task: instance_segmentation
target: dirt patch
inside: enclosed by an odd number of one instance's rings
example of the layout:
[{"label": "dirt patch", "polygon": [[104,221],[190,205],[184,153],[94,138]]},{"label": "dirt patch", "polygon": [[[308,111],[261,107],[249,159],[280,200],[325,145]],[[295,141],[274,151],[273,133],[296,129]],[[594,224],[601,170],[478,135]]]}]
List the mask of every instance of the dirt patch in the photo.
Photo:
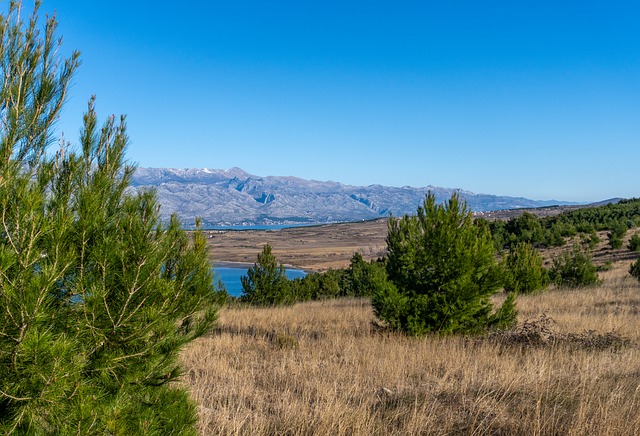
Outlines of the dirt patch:
[{"label": "dirt patch", "polygon": [[387,219],[356,223],[344,223],[292,228],[277,230],[253,230],[205,231],[211,259],[215,262],[237,262],[253,264],[265,244],[271,245],[274,255],[285,265],[312,271],[322,271],[332,268],[346,268],[354,253],[359,252],[365,260],[375,259],[386,254]]}]

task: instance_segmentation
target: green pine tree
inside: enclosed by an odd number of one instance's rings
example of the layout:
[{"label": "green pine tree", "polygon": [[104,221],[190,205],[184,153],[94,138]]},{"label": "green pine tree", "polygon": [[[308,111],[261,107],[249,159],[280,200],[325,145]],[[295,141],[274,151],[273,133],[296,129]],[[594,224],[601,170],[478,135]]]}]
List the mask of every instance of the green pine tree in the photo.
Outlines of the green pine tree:
[{"label": "green pine tree", "polygon": [[544,268],[542,256],[538,252],[530,243],[522,242],[512,247],[503,262],[504,280],[504,288],[506,292],[527,293],[531,293],[544,288],[548,285],[549,281],[548,271]]},{"label": "green pine tree", "polygon": [[277,261],[276,257],[272,253],[272,247],[267,243],[263,248],[262,252],[258,254],[256,262],[252,268],[248,269],[247,275],[241,277],[243,292],[242,300],[257,305],[276,305],[294,302],[291,295],[291,284],[286,275],[286,271],[283,265]]},{"label": "green pine tree", "polygon": [[494,312],[490,298],[498,289],[501,283],[500,270],[495,260],[494,244],[487,227],[475,225],[470,211],[455,193],[445,206],[437,205],[433,194],[429,193],[416,215],[389,220],[387,242],[389,251],[387,262],[388,281],[380,284],[372,300],[376,314],[394,328],[418,335],[430,332],[456,333],[479,332],[491,326],[505,327],[515,321],[514,293],[512,294],[498,311]]},{"label": "green pine tree", "polygon": [[351,259],[349,268],[344,271],[341,284],[342,292],[342,296],[369,297],[373,295],[378,284],[386,279],[386,272],[384,263],[379,261],[366,262],[360,253],[356,252]]},{"label": "green pine tree", "polygon": [[636,251],[640,252],[640,234],[637,233],[632,235],[629,241],[628,245],[628,249],[632,251]]},{"label": "green pine tree", "polygon": [[64,104],[71,79],[80,61],[77,53],[60,60],[55,19],[47,18],[42,32],[39,28],[38,4],[27,23],[20,19],[20,3],[11,2],[6,14],[0,17],[0,268],[0,433],[10,434],[194,434],[195,408],[185,391],[173,383],[180,374],[178,354],[185,344],[211,330],[216,318],[216,308],[212,303],[212,276],[203,235],[197,231],[189,238],[174,216],[168,224],[160,223],[155,193],[146,191],[133,196],[127,193],[134,168],[124,162],[124,153],[128,143],[124,119],[109,118],[100,128],[91,99],[77,151],[64,143],[56,155],[45,153],[53,140],[55,123]]},{"label": "green pine tree", "polygon": [[583,249],[579,244],[575,243],[570,251],[565,251],[560,255],[554,258],[552,267],[550,271],[551,280],[559,287],[574,288],[596,285],[601,283],[596,267],[589,252]]}]

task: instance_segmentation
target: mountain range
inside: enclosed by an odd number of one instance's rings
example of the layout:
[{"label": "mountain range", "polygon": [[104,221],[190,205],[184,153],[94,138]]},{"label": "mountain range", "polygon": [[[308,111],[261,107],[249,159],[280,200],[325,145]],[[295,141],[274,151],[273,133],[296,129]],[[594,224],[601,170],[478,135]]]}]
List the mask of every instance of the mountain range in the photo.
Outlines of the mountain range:
[{"label": "mountain range", "polygon": [[457,192],[466,200],[470,208],[475,212],[574,204],[553,200],[543,201],[524,198],[473,193],[463,190],[431,186],[421,187],[393,187],[377,185],[353,186],[331,181],[307,180],[295,177],[273,176],[262,177],[250,174],[239,168],[233,168],[226,170],[202,169],[137,168],[132,179],[132,190],[152,188],[156,190],[161,207],[160,211],[162,219],[167,219],[174,211],[186,226],[191,228],[196,217],[200,217],[204,228],[223,226],[307,224],[369,220],[392,215],[414,214],[428,192],[432,192],[439,202],[449,199],[452,193]]}]

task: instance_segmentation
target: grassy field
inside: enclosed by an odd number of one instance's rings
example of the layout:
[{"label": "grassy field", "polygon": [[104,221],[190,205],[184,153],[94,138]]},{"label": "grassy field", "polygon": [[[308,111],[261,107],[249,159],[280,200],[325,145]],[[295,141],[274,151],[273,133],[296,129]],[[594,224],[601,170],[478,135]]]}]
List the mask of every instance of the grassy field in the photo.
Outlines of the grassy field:
[{"label": "grassy field", "polygon": [[557,290],[518,299],[520,325],[515,331],[478,337],[442,337],[410,338],[378,329],[368,300],[340,300],[299,304],[290,307],[223,309],[217,332],[192,344],[183,356],[186,373],[184,379],[199,406],[201,434],[345,434],[370,435],[417,434],[640,435],[640,284],[626,273],[629,262],[620,262],[603,274],[603,286],[573,291]]}]

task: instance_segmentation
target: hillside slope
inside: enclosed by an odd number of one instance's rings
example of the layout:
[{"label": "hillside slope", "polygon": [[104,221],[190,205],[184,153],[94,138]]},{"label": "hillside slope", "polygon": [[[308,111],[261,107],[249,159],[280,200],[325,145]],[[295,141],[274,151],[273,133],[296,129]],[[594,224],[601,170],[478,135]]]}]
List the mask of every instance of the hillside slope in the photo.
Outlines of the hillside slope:
[{"label": "hillside slope", "polygon": [[459,192],[467,201],[473,211],[481,211],[548,206],[554,204],[568,204],[554,200],[539,201],[522,198],[480,194],[454,189],[431,186],[425,187],[352,186],[330,181],[307,180],[294,177],[271,176],[263,177],[252,175],[238,168],[226,170],[193,169],[137,168],[132,180],[134,189],[155,188],[158,194],[163,218],[167,218],[175,211],[187,226],[191,225],[196,217],[201,217],[205,227],[236,225],[264,225],[338,222],[368,220],[387,216],[391,213],[398,215],[415,213],[428,191],[432,191],[440,202],[451,197],[452,192]]}]

